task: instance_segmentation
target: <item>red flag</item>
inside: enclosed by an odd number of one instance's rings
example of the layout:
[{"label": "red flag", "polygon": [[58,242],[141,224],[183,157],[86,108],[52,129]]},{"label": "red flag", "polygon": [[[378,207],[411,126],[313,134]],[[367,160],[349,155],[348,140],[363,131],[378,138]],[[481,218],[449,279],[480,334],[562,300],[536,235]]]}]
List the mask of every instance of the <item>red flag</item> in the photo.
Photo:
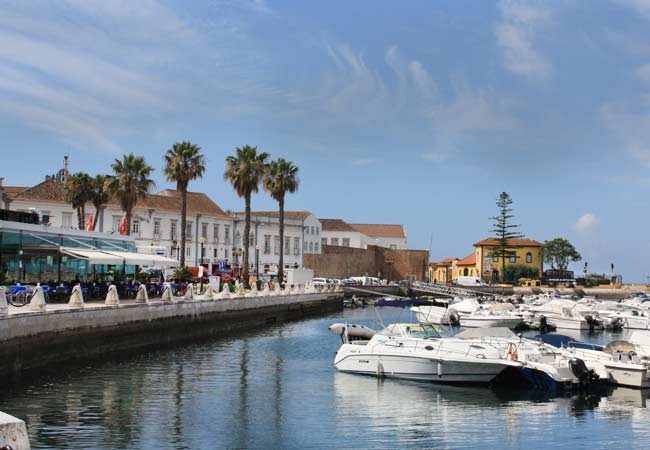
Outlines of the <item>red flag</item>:
[{"label": "red flag", "polygon": [[127,231],[127,223],[126,216],[124,215],[121,221],[119,229],[119,234],[122,235],[126,235]]},{"label": "red flag", "polygon": [[86,226],[86,231],[93,231],[93,215],[94,214],[90,213]]}]

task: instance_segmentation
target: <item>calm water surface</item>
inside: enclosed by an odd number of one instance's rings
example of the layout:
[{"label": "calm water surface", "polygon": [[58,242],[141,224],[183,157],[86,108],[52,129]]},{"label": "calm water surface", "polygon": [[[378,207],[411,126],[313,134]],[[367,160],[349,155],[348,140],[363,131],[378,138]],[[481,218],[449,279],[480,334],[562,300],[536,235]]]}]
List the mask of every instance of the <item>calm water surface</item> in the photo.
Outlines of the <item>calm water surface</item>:
[{"label": "calm water surface", "polygon": [[[377,327],[374,308],[341,311],[331,316],[280,325],[222,339],[140,354],[105,363],[95,362],[54,373],[43,372],[37,379],[1,388],[0,409],[27,421],[33,448],[102,449],[315,448],[554,448],[650,448],[650,413],[646,407],[647,393],[637,390],[616,387],[608,392],[549,398],[540,393],[481,388],[449,387],[336,373],[331,362],[341,341],[326,329],[331,323],[345,319]],[[410,321],[410,313],[386,307],[381,311],[383,322]],[[581,339],[599,343],[624,338],[625,334],[581,335]]]}]

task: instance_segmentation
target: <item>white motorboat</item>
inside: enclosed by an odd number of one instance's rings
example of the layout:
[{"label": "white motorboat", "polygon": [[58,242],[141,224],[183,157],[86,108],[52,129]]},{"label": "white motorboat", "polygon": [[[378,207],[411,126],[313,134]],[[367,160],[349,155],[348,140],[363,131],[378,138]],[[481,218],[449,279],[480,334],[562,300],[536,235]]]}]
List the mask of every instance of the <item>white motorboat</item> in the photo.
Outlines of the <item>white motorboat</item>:
[{"label": "white motorboat", "polygon": [[474,299],[467,298],[459,302],[451,304],[448,308],[436,306],[422,306],[410,308],[416,313],[417,322],[428,324],[460,326],[467,328],[500,327],[515,328],[519,326],[523,323],[523,319],[521,315],[515,312],[514,306],[508,303],[500,304],[485,305],[485,308]]},{"label": "white motorboat", "polygon": [[503,357],[523,364],[516,370],[526,383],[532,387],[545,389],[558,387],[563,388],[595,383],[603,377],[607,379],[607,373],[604,367],[589,367],[578,357],[569,355],[546,343],[517,336],[506,328],[493,328],[477,330],[467,330],[456,335],[458,337],[473,339],[479,339],[487,345],[495,346],[501,350]]},{"label": "white motorboat", "polygon": [[622,324],[623,328],[647,330],[650,329],[650,312],[645,307],[641,307],[626,305],[628,306],[621,306],[621,308],[615,311],[610,313],[609,318],[617,318]]},{"label": "white motorboat", "polygon": [[559,351],[564,352],[569,356],[581,358],[588,367],[597,370],[602,366],[606,369],[608,381],[614,384],[639,388],[650,388],[650,373],[648,365],[643,363],[636,351],[634,344],[622,341],[615,341],[604,347],[575,341],[570,337],[559,335],[547,335],[542,337],[547,344],[555,346]]},{"label": "white motorboat", "polygon": [[589,330],[593,328],[600,327],[602,322],[599,321],[598,317],[587,313],[583,313],[578,306],[578,303],[570,299],[556,298],[540,305],[530,307],[528,311],[533,314],[526,319],[531,322],[537,322],[543,315],[549,324],[559,329]]},{"label": "white motorboat", "polygon": [[521,366],[518,362],[504,359],[499,349],[477,341],[452,337],[442,337],[432,325],[425,324],[395,323],[378,332],[368,341],[344,342],[336,354],[334,364],[337,370],[343,372],[443,383],[488,383],[506,368]]}]

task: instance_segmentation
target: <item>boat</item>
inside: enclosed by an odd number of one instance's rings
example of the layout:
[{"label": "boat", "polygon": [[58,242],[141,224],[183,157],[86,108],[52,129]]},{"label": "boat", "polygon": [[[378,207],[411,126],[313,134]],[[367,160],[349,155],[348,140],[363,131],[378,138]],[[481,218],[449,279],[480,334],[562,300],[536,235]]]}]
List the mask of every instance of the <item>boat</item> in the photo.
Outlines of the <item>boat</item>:
[{"label": "boat", "polygon": [[649,366],[643,363],[636,351],[635,345],[624,341],[614,341],[605,346],[584,343],[574,340],[570,337],[561,335],[548,334],[535,337],[555,347],[571,356],[577,357],[583,360],[587,366],[592,368],[603,365],[606,370],[609,382],[619,385],[640,388],[650,388],[650,375]]},{"label": "boat", "polygon": [[527,321],[534,323],[540,320],[542,316],[546,319],[547,323],[559,329],[588,330],[598,328],[602,328],[602,322],[597,315],[581,311],[577,302],[571,299],[561,298],[555,298],[540,305],[532,306],[527,310],[532,314],[528,316]]},{"label": "boat", "polygon": [[517,336],[507,328],[491,328],[466,330],[456,335],[456,337],[478,340],[483,343],[500,349],[503,357],[522,364],[514,370],[510,370],[499,377],[498,384],[510,385],[515,384],[522,384],[537,389],[569,389],[599,383],[602,377],[607,378],[607,373],[603,367],[595,367],[589,368],[582,359],[574,355],[569,355],[546,343]]},{"label": "boat", "polygon": [[515,312],[513,305],[509,303],[495,304],[489,305],[485,308],[474,299],[465,299],[459,302],[451,304],[448,308],[436,306],[422,306],[411,308],[416,314],[417,322],[439,325],[461,326],[467,328],[499,327],[516,328],[523,324],[523,317],[519,314]]},{"label": "boat", "polygon": [[441,383],[453,383],[488,384],[507,367],[519,367],[519,362],[506,360],[498,349],[477,341],[452,337],[442,337],[431,324],[395,323],[378,332],[370,340],[345,341],[345,336],[340,334],[344,340],[334,359],[334,367],[341,372]]},{"label": "boat", "polygon": [[430,299],[416,298],[404,298],[384,297],[374,302],[374,306],[379,307],[397,307],[402,308],[423,305],[431,305],[435,303]]}]

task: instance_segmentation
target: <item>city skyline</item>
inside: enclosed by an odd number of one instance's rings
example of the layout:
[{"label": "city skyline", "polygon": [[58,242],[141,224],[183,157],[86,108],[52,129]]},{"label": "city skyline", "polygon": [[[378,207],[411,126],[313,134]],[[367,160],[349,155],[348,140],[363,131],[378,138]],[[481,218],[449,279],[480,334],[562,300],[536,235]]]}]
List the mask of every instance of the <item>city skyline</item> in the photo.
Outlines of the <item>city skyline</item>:
[{"label": "city skyline", "polygon": [[[6,185],[33,185],[60,168],[63,154],[71,154],[71,170],[105,174],[113,160],[130,151],[145,157],[154,168],[158,190],[170,187],[162,175],[162,154],[176,141],[189,140],[204,148],[208,166],[204,179],[190,183],[190,190],[207,193],[225,209],[242,210],[242,203],[222,178],[225,157],[244,143],[293,161],[300,167],[301,189],[287,198],[287,210],[311,210],[319,217],[341,218],[352,223],[405,223],[411,248],[428,248],[431,239],[431,260],[468,255],[473,243],[488,236],[498,194],[504,190],[513,196],[516,219],[526,237],[542,241],[563,235],[574,243],[585,259],[593,271],[608,273],[611,262],[627,281],[645,281],[649,271],[633,256],[650,248],[643,234],[650,222],[644,208],[650,181],[647,172],[650,159],[650,47],[647,43],[650,5],[643,1],[602,1],[585,4],[577,2],[411,2],[397,6],[389,2],[332,2],[324,5],[285,1],[195,2],[188,9],[180,2],[55,2],[39,5],[7,1],[0,22],[0,35],[5,43],[0,51],[0,109],[6,166],[22,169],[4,173]],[[253,209],[273,210],[276,203],[263,192],[253,197]]]}]

